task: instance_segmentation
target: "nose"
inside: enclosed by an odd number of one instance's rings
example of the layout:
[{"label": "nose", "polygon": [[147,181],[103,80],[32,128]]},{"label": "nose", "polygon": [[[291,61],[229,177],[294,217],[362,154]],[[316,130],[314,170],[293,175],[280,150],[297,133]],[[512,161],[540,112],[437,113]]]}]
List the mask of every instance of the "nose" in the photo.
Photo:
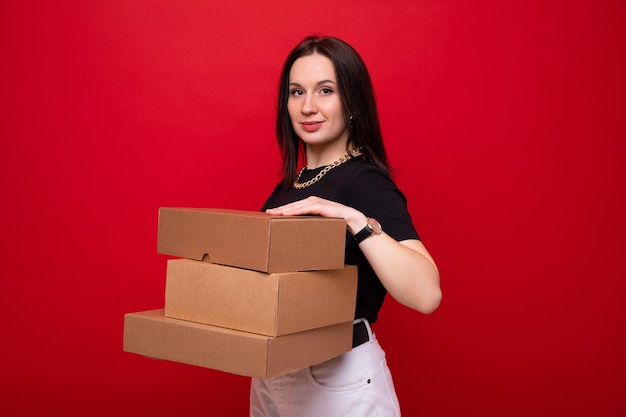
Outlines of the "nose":
[{"label": "nose", "polygon": [[315,94],[306,94],[303,101],[301,110],[303,114],[313,114],[317,112],[317,108],[316,101],[314,95]]}]

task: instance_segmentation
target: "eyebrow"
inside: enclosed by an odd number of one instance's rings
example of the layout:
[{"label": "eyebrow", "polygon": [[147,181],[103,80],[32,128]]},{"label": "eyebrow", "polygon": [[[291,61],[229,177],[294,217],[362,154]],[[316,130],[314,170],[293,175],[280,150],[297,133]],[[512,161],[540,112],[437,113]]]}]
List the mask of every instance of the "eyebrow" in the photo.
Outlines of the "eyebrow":
[{"label": "eyebrow", "polygon": [[[338,84],[334,81],[329,79],[325,80],[322,80],[316,83],[316,86],[319,86],[324,84],[331,83],[335,85],[337,85]],[[301,87],[301,84],[294,82],[290,82],[289,84],[290,86],[294,86]]]}]

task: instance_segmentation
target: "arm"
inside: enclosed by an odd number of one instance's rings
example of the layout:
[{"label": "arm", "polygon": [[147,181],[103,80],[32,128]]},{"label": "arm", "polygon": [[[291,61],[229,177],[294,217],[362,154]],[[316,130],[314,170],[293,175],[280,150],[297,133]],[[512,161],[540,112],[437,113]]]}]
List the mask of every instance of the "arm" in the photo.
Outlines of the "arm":
[{"label": "arm", "polygon": [[[432,258],[420,241],[412,239],[398,242],[384,232],[379,235],[373,235],[360,243],[360,248],[382,283],[392,297],[407,306],[423,313],[432,313],[438,306],[441,299],[438,270]],[[310,197],[266,211],[271,215],[298,215],[311,214],[345,219],[349,232],[354,235],[364,227],[367,221],[365,215],[356,209],[337,203],[317,197]]]}]

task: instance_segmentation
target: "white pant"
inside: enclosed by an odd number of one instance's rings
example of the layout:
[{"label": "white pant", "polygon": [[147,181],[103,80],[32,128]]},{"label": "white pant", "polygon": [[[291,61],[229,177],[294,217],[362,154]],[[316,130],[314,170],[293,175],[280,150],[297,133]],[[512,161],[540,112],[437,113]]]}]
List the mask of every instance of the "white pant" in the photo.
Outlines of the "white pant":
[{"label": "white pant", "polygon": [[400,410],[391,375],[386,362],[385,354],[371,330],[369,323],[366,323],[370,336],[370,340],[342,355],[321,364],[270,379],[252,379],[250,397],[250,417],[400,417]]}]

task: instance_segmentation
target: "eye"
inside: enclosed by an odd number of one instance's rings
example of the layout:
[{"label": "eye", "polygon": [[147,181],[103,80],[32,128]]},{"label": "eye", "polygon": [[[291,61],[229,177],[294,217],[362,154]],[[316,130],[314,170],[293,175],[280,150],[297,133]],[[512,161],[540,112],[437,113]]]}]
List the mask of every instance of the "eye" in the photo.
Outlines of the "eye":
[{"label": "eye", "polygon": [[320,93],[323,95],[328,95],[333,93],[333,91],[332,89],[327,87],[324,87],[320,89]]},{"label": "eye", "polygon": [[295,88],[291,90],[290,94],[293,96],[300,96],[304,94],[302,90]]}]

